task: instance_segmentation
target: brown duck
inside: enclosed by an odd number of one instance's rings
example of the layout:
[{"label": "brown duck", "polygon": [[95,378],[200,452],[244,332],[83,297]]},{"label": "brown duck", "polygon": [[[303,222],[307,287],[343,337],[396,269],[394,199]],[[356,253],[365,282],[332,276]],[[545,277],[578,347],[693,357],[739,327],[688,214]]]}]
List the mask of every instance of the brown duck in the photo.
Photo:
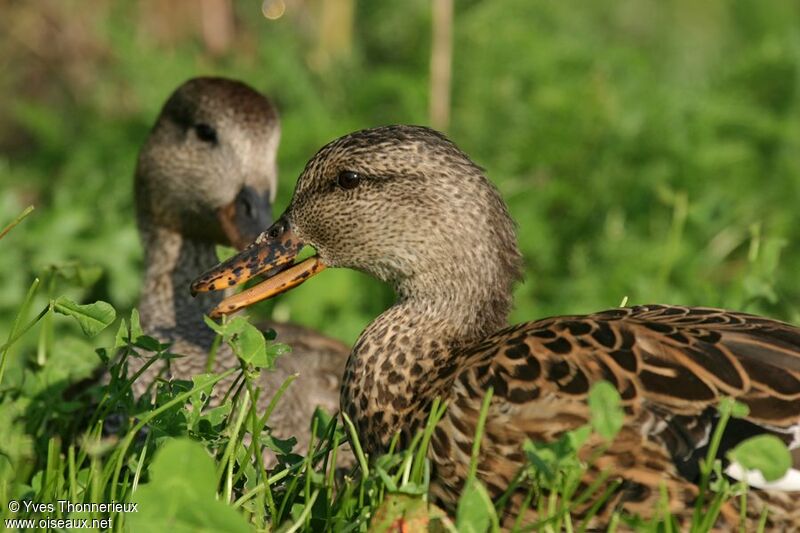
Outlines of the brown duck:
[{"label": "brown duck", "polygon": [[[558,317],[507,327],[512,287],[520,277],[520,259],[513,222],[500,195],[476,164],[443,135],[423,127],[389,126],[355,132],[327,144],[310,160],[298,181],[291,204],[275,224],[242,253],[200,277],[191,287],[196,293],[226,287],[265,273],[270,279],[219,304],[216,313],[227,313],[293,287],[328,266],[358,269],[394,286],[398,301],[366,328],[350,353],[343,379],[340,407],[355,421],[363,447],[374,456],[384,450],[395,432],[407,438],[423,425],[433,398],[442,397],[449,407],[435,431],[429,456],[435,468],[431,488],[434,496],[452,509],[463,487],[481,403],[489,386],[493,388],[477,473],[495,498],[503,492],[524,463],[521,445],[526,438],[545,443],[588,422],[587,394],[592,383],[606,379],[620,391],[627,418],[621,432],[586,475],[607,471],[622,483],[591,525],[603,526],[615,509],[651,518],[659,511],[659,489],[662,484],[669,490],[669,507],[682,525],[689,522],[697,492],[698,463],[718,418],[714,406],[727,395],[750,406],[750,415],[728,426],[720,454],[752,434],[773,433],[795,448],[800,444],[800,328],[770,319],[715,309],[654,305],[620,308],[584,316]],[[768,528],[790,531],[800,527],[797,492],[751,490],[746,511],[748,531],[764,505],[769,508]],[[718,526],[727,528],[739,522],[734,500],[724,507]],[[295,265],[289,265],[303,243],[313,246],[318,254]],[[508,513],[534,520],[533,511],[516,508]]]},{"label": "brown duck", "polygon": [[[217,261],[215,248],[218,243],[241,248],[272,223],[271,206],[277,186],[276,155],[280,133],[278,114],[269,99],[240,82],[219,78],[195,78],[181,85],[168,99],[141,151],[135,177],[136,212],[144,251],[145,272],[139,309],[144,332],[172,345],[171,351],[184,357],[151,366],[134,384],[135,393],[142,394],[158,379],[188,379],[204,371],[214,334],[202,319],[222,300],[222,294],[210,294],[194,299],[187,294],[186,287],[206,266]],[[318,404],[330,412],[338,411],[339,382],[349,350],[344,344],[300,326],[270,322],[262,327],[277,330],[277,340],[293,347],[292,357],[280,356],[273,372],[263,372],[261,404],[265,404],[289,375],[298,374],[268,423],[279,438],[298,437],[300,451],[306,451],[311,415]],[[238,365],[235,355],[226,347],[220,347],[214,370],[218,372]],[[146,359],[129,359],[129,375],[145,365]],[[220,383],[215,390],[225,392],[229,383]]]}]

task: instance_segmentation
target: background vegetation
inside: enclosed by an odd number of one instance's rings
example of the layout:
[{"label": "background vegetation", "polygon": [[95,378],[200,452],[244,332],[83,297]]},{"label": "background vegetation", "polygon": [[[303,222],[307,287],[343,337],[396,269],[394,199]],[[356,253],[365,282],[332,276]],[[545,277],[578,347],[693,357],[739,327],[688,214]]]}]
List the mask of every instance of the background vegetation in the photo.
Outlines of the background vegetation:
[{"label": "background vegetation", "polygon": [[[782,1],[650,1],[550,2],[461,0],[456,2],[450,136],[486,170],[512,207],[526,260],[527,278],[517,291],[515,321],[556,314],[587,312],[619,304],[624,295],[633,303],[664,302],[735,307],[797,321],[800,317],[800,257],[797,200],[800,196],[800,115],[798,89],[800,58],[800,8]],[[31,202],[38,210],[3,242],[0,325],[8,320],[32,278],[56,264],[101,268],[84,280],[86,298],[104,298],[124,312],[137,302],[141,255],[133,221],[131,186],[136,153],[166,96],[183,80],[202,73],[240,77],[274,98],[280,106],[284,133],[280,153],[281,184],[277,210],[285,206],[302,165],[324,142],[354,129],[388,123],[428,123],[430,4],[425,0],[394,3],[340,2],[355,8],[346,38],[326,35],[320,2],[289,2],[283,18],[266,20],[255,2],[237,2],[231,39],[222,50],[211,49],[199,29],[202,18],[195,2],[107,2],[91,1],[3,5],[0,147],[0,212],[6,222]],[[366,323],[390,301],[390,293],[354,272],[330,272],[278,301],[278,314],[351,342]]]},{"label": "background vegetation", "polygon": [[[800,323],[800,29],[800,6],[781,0],[598,0],[594,1],[455,0],[452,102],[447,133],[487,171],[510,205],[526,261],[526,282],[518,287],[513,321],[614,307],[627,295],[629,303],[674,303],[731,307]],[[207,73],[240,78],[273,97],[282,112],[283,138],[279,155],[281,178],[277,211],[284,207],[304,162],[324,143],[351,130],[389,123],[429,123],[429,66],[431,51],[431,4],[426,0],[398,2],[285,0],[285,14],[275,21],[264,16],[279,14],[281,1],[159,1],[47,0],[35,3],[0,0],[0,227],[32,203],[37,209],[0,242],[0,337],[5,337],[34,277],[43,279],[32,309],[42,308],[48,298],[65,294],[77,301],[107,300],[125,317],[137,302],[142,258],[134,224],[131,189],[136,153],[166,96],[186,78]],[[111,344],[111,332],[89,342],[68,321],[50,318],[12,347],[0,391],[6,401],[39,401],[53,383],[68,384],[86,375],[99,361],[94,348]],[[357,273],[326,271],[324,275],[257,311],[312,326],[349,342],[391,301],[391,291]]]}]

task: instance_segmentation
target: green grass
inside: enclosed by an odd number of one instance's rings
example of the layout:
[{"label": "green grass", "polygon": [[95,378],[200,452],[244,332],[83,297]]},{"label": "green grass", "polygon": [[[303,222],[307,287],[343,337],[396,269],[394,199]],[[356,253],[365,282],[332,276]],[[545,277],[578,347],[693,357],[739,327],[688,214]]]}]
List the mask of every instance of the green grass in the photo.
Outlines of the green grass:
[{"label": "green grass", "polygon": [[[2,455],[0,462],[0,495],[5,501],[28,502],[24,509],[2,508],[1,519],[65,521],[95,520],[105,528],[140,530],[169,527],[180,530],[231,531],[265,530],[278,531],[392,531],[400,522],[411,528],[426,526],[442,531],[476,532],[497,531],[512,492],[526,490],[524,501],[539,511],[538,522],[526,525],[518,518],[511,528],[516,531],[581,531],[618,484],[607,471],[586,488],[580,482],[590,463],[577,457],[593,432],[610,444],[622,426],[623,413],[618,392],[605,381],[594,385],[589,396],[591,423],[567,433],[556,443],[524,443],[528,461],[504,496],[494,503],[476,475],[481,439],[493,391],[488,390],[479,415],[467,480],[454,519],[427,501],[431,469],[426,453],[436,424],[447,408],[435,400],[426,425],[405,450],[395,450],[396,438],[385,456],[366,458],[351,420],[344,414],[345,427],[322,411],[312,419],[310,452],[304,457],[292,453],[293,439],[279,441],[268,432],[271,412],[280,406],[280,396],[293,378],[277,391],[263,413],[256,408],[260,394],[271,394],[258,386],[259,372],[269,370],[286,347],[268,340],[242,317],[210,325],[238,356],[242,368],[195,376],[191,381],[157,382],[155,400],[132,397],[131,384],[141,372],[127,379],[127,359],[146,356],[152,362],[173,356],[166,345],[142,333],[136,311],[120,323],[113,346],[97,349],[110,377],[107,384],[91,381],[78,388],[62,390],[60,410],[40,398],[5,397],[0,412]],[[733,402],[722,402],[720,420],[701,470],[700,492],[691,531],[706,532],[715,524],[722,503],[731,498],[747,499],[745,485],[731,485],[720,473],[720,461],[715,458],[724,426],[730,416],[746,416],[747,408]],[[39,323],[58,313],[72,318],[85,336],[92,337],[115,322],[114,309],[104,302],[80,305],[60,296],[28,321],[28,304],[40,286],[35,281],[1,352],[0,368],[5,368],[10,348]],[[754,437],[732,453],[772,478],[781,477],[790,463],[785,446]],[[636,517],[614,515],[614,521],[646,530],[677,528],[665,505],[664,512],[648,523]],[[347,473],[336,472],[338,447],[348,433],[357,464]],[[231,374],[238,374],[216,408],[207,407],[212,388]],[[136,510],[93,508],[88,504],[103,502],[135,505]],[[277,455],[278,465],[267,469],[264,451]],[[581,520],[573,516],[574,509],[588,509]],[[68,501],[77,508],[61,507],[59,501]],[[786,456],[785,465],[774,458]],[[42,327],[38,340],[48,333]],[[604,448],[592,452],[596,458]]]},{"label": "green grass", "polygon": [[[155,406],[133,399],[125,381],[114,377],[107,387],[84,388],[95,367],[113,360],[117,351],[168,358],[169,348],[137,334],[133,318],[141,272],[141,253],[135,229],[131,189],[136,153],[167,94],[188,77],[211,73],[240,78],[275,97],[283,117],[278,211],[283,208],[304,162],[325,142],[350,130],[388,123],[427,122],[430,3],[417,0],[402,3],[357,2],[352,51],[323,70],[311,60],[317,37],[301,16],[270,22],[258,17],[257,3],[238,3],[237,37],[231,51],[218,57],[206,52],[196,35],[179,33],[164,42],[142,22],[138,3],[64,2],[9,7],[1,22],[0,50],[6,62],[0,88],[0,228],[10,224],[31,203],[36,209],[0,239],[0,355],[0,503],[25,494],[41,501],[66,495],[75,502],[130,497],[134,487],[152,502],[163,502],[175,469],[197,473],[180,508],[202,508],[215,517],[181,517],[195,522],[231,515],[210,501],[229,503],[242,518],[229,523],[304,528],[363,528],[389,493],[392,509],[420,516],[417,502],[426,485],[422,448],[387,457],[347,482],[335,481],[328,452],[309,458],[285,455],[286,471],[265,472],[257,463],[258,451],[241,440],[268,415],[252,410],[257,390],[244,374],[226,407],[200,415],[181,404],[200,405],[210,376],[162,387]],[[642,1],[555,2],[459,0],[456,6],[451,137],[484,168],[501,191],[517,221],[527,280],[516,289],[513,321],[614,307],[626,296],[631,304],[660,302],[729,307],[800,323],[800,225],[796,208],[800,192],[800,8],[782,0]],[[326,271],[322,276],[256,311],[303,323],[349,342],[392,300],[390,290],[354,272]],[[530,495],[531,505],[554,512],[554,524],[566,528],[575,472],[566,467],[554,480],[563,496]],[[110,437],[99,432],[100,416],[85,409],[90,400],[125,421]],[[346,435],[320,416],[316,426],[321,452]],[[77,307],[106,301],[127,324],[94,332],[111,317],[107,307]],[[289,445],[266,435],[261,445],[285,452]],[[264,359],[243,364],[268,366],[275,349],[265,343]],[[715,486],[713,494],[744,498],[736,488]],[[478,510],[482,496],[478,487],[468,492]],[[133,432],[147,421],[146,437]],[[170,458],[186,453],[184,466]],[[197,446],[211,451],[209,464]]]}]

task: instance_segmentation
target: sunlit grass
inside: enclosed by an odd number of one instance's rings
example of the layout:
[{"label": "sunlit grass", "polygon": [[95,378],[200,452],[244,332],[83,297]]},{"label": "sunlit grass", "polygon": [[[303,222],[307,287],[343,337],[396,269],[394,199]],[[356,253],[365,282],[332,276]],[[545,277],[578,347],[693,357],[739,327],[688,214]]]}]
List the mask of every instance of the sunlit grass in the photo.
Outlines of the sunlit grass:
[{"label": "sunlit grass", "polygon": [[[311,443],[306,457],[292,453],[293,439],[280,441],[269,433],[270,416],[293,380],[290,376],[261,413],[257,408],[260,395],[258,373],[269,369],[285,348],[268,340],[243,318],[210,324],[239,357],[241,368],[196,376],[191,381],[159,382],[140,399],[131,395],[131,385],[142,372],[127,377],[127,358],[146,357],[151,363],[171,356],[168,346],[142,333],[135,310],[127,321],[121,320],[113,347],[96,350],[108,372],[107,384],[95,379],[82,385],[82,391],[62,392],[73,408],[59,411],[45,401],[6,394],[0,410],[3,460],[0,464],[0,498],[44,505],[66,499],[73,504],[109,502],[136,504],[136,513],[122,508],[81,511],[27,507],[14,513],[4,506],[0,519],[110,519],[114,530],[173,527],[220,531],[276,530],[281,531],[394,531],[397,527],[466,532],[498,531],[501,525],[514,531],[583,531],[621,482],[605,471],[586,487],[580,484],[593,460],[580,460],[579,454],[592,433],[610,444],[622,426],[624,416],[617,391],[605,381],[594,385],[589,394],[590,423],[565,434],[555,443],[524,443],[527,462],[505,494],[494,503],[476,475],[484,426],[493,391],[488,389],[478,419],[466,484],[458,506],[448,514],[428,499],[432,471],[427,454],[434,428],[448,406],[434,400],[427,423],[406,448],[398,451],[395,437],[386,456],[366,457],[352,421],[345,414],[344,425],[321,411],[310,421]],[[716,457],[722,432],[729,417],[746,415],[746,408],[726,400],[720,407],[721,419],[701,468],[700,491],[690,531],[705,532],[715,526],[722,503],[736,497],[744,505],[747,491],[742,483],[732,485],[720,473],[721,463]],[[33,326],[55,311],[72,318],[88,337],[115,323],[113,309],[103,301],[79,306],[60,296],[22,327],[14,327],[3,349],[3,356],[25,334],[34,335]],[[645,530],[677,528],[666,506],[650,523],[634,516],[612,514],[610,530],[621,524]],[[523,491],[523,508],[537,509],[536,521],[507,515],[511,495]],[[745,453],[758,464],[769,464],[776,451],[754,438]],[[357,461],[348,472],[338,470],[337,453],[347,437]],[[208,406],[211,388],[233,374],[237,375],[216,408]],[[35,282],[16,322],[25,323]],[[277,466],[267,468],[266,453],[277,456]],[[47,420],[39,427],[25,427],[31,419]]]}]

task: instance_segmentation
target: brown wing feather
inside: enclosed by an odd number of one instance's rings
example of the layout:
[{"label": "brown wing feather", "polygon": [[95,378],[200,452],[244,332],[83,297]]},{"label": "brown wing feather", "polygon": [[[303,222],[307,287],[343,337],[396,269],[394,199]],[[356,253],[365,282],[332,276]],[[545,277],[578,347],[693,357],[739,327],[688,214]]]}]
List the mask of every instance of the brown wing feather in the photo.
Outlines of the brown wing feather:
[{"label": "brown wing feather", "polygon": [[[525,438],[546,442],[588,421],[586,399],[591,383],[606,379],[620,391],[627,414],[626,426],[600,462],[624,479],[643,486],[646,480],[661,480],[669,485],[675,509],[686,504],[697,472],[697,461],[718,418],[714,406],[725,396],[731,396],[751,407],[748,418],[731,424],[722,447],[727,448],[758,432],[776,432],[789,442],[791,428],[800,422],[800,329],[779,321],[715,309],[653,305],[616,309],[590,315],[551,318],[509,328],[462,352],[464,367],[456,378],[450,407],[442,423],[442,432],[434,436],[434,460],[449,472],[435,490],[444,495],[458,490],[469,457],[466,447],[475,426],[478,409],[485,390],[491,385],[495,390],[483,442],[480,473],[489,488],[504,487],[523,462],[518,449]],[[640,488],[630,491],[637,498],[620,496],[619,504],[632,511],[655,510],[658,492]]]},{"label": "brown wing feather", "polygon": [[[785,323],[745,314],[712,309],[663,306],[641,306],[613,310],[591,315],[559,317],[526,324],[499,333],[471,351],[472,366],[491,355],[490,371],[495,392],[513,403],[534,401],[545,392],[566,396],[585,397],[591,383],[601,379],[608,380],[619,389],[626,404],[632,408],[659,409],[682,415],[699,415],[726,395],[750,405],[752,411],[748,419],[754,422],[779,426],[792,426],[800,421],[800,335],[800,329]],[[489,347],[501,346],[500,350],[485,350]]]}]

